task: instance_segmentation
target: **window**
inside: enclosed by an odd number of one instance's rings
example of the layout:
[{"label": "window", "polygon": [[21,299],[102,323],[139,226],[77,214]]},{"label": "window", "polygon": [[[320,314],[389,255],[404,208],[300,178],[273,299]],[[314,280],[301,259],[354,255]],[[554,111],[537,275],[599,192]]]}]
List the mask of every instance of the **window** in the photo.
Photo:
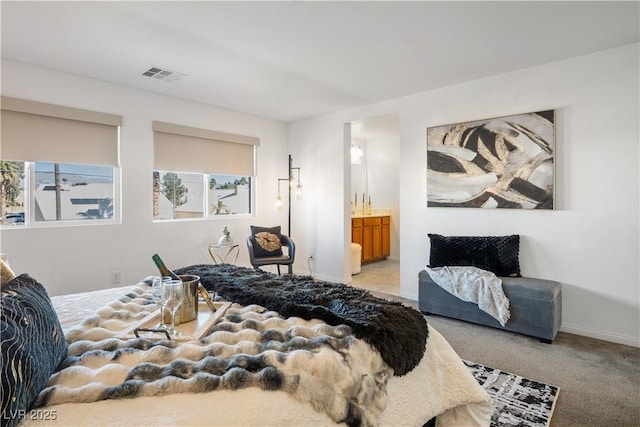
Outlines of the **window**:
[{"label": "window", "polygon": [[160,122],[153,122],[154,134],[153,218],[157,220],[199,218],[209,218],[221,215],[244,215],[252,213],[253,199],[253,185],[255,173],[255,147],[260,143],[257,138],[187,127]]},{"label": "window", "polygon": [[115,215],[114,210],[115,188],[115,168],[108,166],[61,164],[46,162],[2,162],[2,190],[5,206],[2,217],[2,225],[33,225],[62,222],[67,223],[78,221],[86,223],[86,220],[113,220]]},{"label": "window", "polygon": [[0,161],[0,195],[1,201],[0,206],[0,223],[11,225],[24,225],[25,221],[25,200],[24,177],[24,162]]},{"label": "window", "polygon": [[[236,176],[172,172],[170,171],[154,171],[154,220],[204,218],[222,215],[232,215],[251,214],[252,198],[252,178],[247,176],[240,177]],[[205,212],[204,206],[208,207]]]},{"label": "window", "polygon": [[86,165],[58,164],[43,162],[35,162],[34,167],[35,178],[34,183],[35,197],[34,222],[74,220],[114,219],[114,172],[113,167],[106,166]]},{"label": "window", "polygon": [[250,214],[252,211],[251,207],[252,205],[252,181],[251,177],[243,177],[223,175],[208,175],[209,189],[209,213],[213,215],[236,214]]},{"label": "window", "polygon": [[0,220],[1,225],[29,225],[84,223],[112,223],[119,219],[119,157],[118,148],[121,117],[113,115],[7,97],[3,96],[1,108],[2,132],[2,157],[0,161],[2,173]]},{"label": "window", "polygon": [[171,219],[204,218],[203,175],[192,173],[179,173],[168,171],[154,171],[154,219]]}]

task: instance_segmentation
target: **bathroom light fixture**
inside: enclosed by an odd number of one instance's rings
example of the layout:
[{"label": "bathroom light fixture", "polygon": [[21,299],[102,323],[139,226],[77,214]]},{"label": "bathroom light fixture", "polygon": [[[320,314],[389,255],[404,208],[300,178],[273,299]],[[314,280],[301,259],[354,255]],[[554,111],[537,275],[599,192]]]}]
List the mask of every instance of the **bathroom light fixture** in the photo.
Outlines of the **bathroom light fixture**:
[{"label": "bathroom light fixture", "polygon": [[361,145],[352,143],[351,146],[350,152],[351,156],[351,163],[354,164],[362,164],[363,162],[363,151]]}]

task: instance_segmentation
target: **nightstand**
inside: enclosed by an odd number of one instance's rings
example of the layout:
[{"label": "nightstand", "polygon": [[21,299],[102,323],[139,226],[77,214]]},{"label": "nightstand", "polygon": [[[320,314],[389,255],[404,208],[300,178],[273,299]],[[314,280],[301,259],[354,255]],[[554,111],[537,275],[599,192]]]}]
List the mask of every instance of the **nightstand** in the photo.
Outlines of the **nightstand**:
[{"label": "nightstand", "polygon": [[[237,260],[239,253],[239,244],[226,245],[214,244],[209,244],[209,253],[212,259],[215,264],[225,264],[227,263],[234,264]],[[233,259],[232,262],[228,260]]]}]

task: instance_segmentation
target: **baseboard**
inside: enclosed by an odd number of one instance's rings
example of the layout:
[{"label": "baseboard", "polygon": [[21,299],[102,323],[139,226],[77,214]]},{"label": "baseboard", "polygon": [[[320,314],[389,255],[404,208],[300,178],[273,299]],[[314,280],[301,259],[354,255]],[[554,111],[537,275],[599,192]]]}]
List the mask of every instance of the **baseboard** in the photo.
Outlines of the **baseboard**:
[{"label": "baseboard", "polygon": [[419,294],[416,292],[411,292],[403,293],[403,289],[401,287],[400,290],[400,297],[410,300],[418,302],[419,300]]},{"label": "baseboard", "polygon": [[340,283],[344,283],[344,279],[319,274],[314,271],[307,269],[300,269],[294,268],[293,273],[299,276],[312,276],[316,280],[329,282]]},{"label": "baseboard", "polygon": [[640,339],[636,337],[588,328],[572,325],[563,324],[560,331],[582,336],[584,336],[610,342],[636,347],[640,347]]},{"label": "baseboard", "polygon": [[[304,269],[295,268],[294,266],[293,273],[294,275],[303,276],[312,276],[315,278],[316,275],[309,269],[308,268]],[[286,271],[286,269],[282,270],[285,271]]]}]

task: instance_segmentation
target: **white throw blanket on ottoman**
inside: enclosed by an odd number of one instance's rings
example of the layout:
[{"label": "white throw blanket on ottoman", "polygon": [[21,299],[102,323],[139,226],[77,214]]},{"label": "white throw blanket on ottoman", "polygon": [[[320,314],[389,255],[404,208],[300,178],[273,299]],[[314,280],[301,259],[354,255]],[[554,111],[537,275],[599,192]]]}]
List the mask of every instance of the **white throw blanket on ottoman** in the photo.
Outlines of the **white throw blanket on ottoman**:
[{"label": "white throw blanket on ottoman", "polygon": [[477,304],[479,309],[484,311],[499,321],[503,327],[510,318],[509,301],[502,289],[502,280],[491,272],[474,267],[461,266],[459,267],[442,267],[434,268],[426,267],[426,271],[434,281],[438,285],[453,295],[464,301],[471,302]]}]

